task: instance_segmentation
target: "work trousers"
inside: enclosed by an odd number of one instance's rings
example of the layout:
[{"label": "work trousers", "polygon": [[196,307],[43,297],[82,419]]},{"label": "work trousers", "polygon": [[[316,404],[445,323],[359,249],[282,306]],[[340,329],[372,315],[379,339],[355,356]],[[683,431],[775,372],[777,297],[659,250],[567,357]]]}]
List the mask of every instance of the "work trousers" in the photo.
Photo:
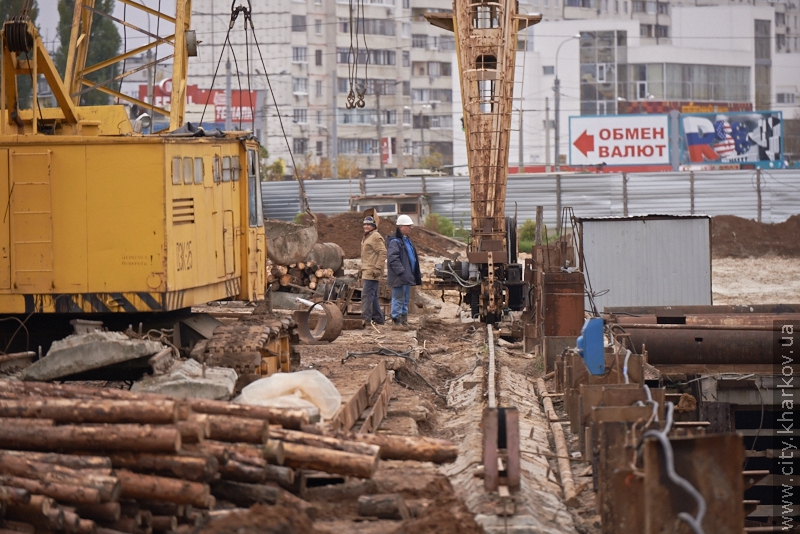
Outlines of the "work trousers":
[{"label": "work trousers", "polygon": [[375,280],[370,280],[364,279],[362,285],[362,299],[361,303],[362,309],[362,316],[368,324],[372,321],[381,324],[385,323],[385,319],[379,303],[378,296],[379,281]]},{"label": "work trousers", "polygon": [[404,285],[392,288],[392,294],[391,315],[392,319],[399,319],[403,316],[408,316],[408,305],[410,298],[410,293],[411,285]]}]

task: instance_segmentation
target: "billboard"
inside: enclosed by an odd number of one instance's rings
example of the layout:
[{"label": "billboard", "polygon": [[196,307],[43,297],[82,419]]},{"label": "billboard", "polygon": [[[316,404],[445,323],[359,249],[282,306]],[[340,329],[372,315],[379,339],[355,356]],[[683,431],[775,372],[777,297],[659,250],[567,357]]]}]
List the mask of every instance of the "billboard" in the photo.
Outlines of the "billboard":
[{"label": "billboard", "polygon": [[607,116],[580,116],[570,117],[569,138],[569,163],[576,166],[585,165],[666,165],[670,164],[669,149],[669,115],[609,115]]},{"label": "billboard", "polygon": [[[204,123],[224,123],[226,118],[226,97],[225,90],[214,89],[209,96],[209,90],[201,89],[196,85],[186,85],[186,95],[187,111],[201,109],[208,103]],[[248,128],[252,128],[253,114],[257,100],[257,91],[231,90],[231,109],[232,121],[238,126],[240,119],[243,124],[248,122]],[[166,79],[153,86],[153,100],[155,106],[169,109],[172,89],[171,79]],[[147,85],[139,85],[138,100],[147,101]]]},{"label": "billboard", "polygon": [[781,112],[738,112],[681,114],[681,163],[685,165],[728,165],[745,164],[759,166],[780,166],[782,159],[782,119]]}]

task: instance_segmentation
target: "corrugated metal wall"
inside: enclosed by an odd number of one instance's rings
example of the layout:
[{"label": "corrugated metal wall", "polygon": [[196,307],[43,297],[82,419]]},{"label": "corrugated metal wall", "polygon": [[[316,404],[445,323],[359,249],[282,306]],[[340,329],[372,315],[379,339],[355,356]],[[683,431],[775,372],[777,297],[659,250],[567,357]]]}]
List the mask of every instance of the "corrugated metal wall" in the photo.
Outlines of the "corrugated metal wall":
[{"label": "corrugated metal wall", "polygon": [[[602,295],[594,297],[598,311],[611,306],[712,305],[711,285],[710,220],[706,218],[682,218],[584,221],[582,234],[585,269],[589,274],[593,292]],[[586,305],[589,310],[588,297]]]},{"label": "corrugated metal wall", "polygon": [[[557,219],[557,206],[572,207],[578,217],[623,216],[627,210],[627,215],[658,214],[684,215],[697,214],[717,215],[728,214],[753,219],[758,217],[757,171],[714,171],[691,173],[590,174],[570,175],[511,175],[508,180],[506,210],[509,215],[516,213],[520,223],[527,219],[535,219],[536,205],[543,205],[547,226],[554,227]],[[761,221],[771,223],[781,222],[800,211],[800,170],[768,170],[760,174],[761,202]],[[425,177],[425,190],[432,195],[431,210],[451,218],[456,226],[470,227],[470,199],[468,177]],[[350,197],[362,195],[359,179],[306,181],[306,191],[313,211],[330,215],[348,211]],[[265,216],[290,221],[300,210],[298,183],[294,181],[263,182],[262,188]],[[418,193],[422,191],[423,179],[416,178],[371,178],[362,180],[367,194],[404,193]]]}]

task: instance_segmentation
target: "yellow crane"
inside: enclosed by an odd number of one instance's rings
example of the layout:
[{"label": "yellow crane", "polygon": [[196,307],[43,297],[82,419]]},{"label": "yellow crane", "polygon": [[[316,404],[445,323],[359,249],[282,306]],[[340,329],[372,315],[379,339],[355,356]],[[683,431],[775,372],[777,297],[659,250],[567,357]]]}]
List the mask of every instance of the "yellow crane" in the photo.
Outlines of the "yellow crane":
[{"label": "yellow crane", "polygon": [[[61,78],[34,25],[24,13],[4,23],[2,33],[2,75],[0,93],[0,206],[5,206],[0,229],[0,314],[104,314],[146,312],[162,314],[222,299],[261,300],[265,294],[266,243],[261,198],[258,143],[246,132],[227,132],[218,136],[175,135],[173,131],[183,126],[188,61],[196,45],[190,26],[191,0],[177,0],[174,16],[156,11],[133,0],[119,1],[160,19],[163,26],[175,28],[171,34],[97,64],[87,65],[93,16],[109,16],[95,9],[93,0],[76,0],[65,76]],[[160,109],[111,89],[107,84],[135,72],[128,72],[101,84],[90,81],[86,76],[130,57],[138,56],[157,46],[172,47],[172,90],[170,110]],[[169,117],[169,131],[144,136],[121,104],[92,106],[80,105],[80,97],[87,90],[99,91]],[[31,108],[20,109],[17,79],[21,76],[33,80]],[[58,105],[45,108],[36,98],[40,74],[47,81]],[[285,349],[273,349],[288,371],[287,343]]]}]

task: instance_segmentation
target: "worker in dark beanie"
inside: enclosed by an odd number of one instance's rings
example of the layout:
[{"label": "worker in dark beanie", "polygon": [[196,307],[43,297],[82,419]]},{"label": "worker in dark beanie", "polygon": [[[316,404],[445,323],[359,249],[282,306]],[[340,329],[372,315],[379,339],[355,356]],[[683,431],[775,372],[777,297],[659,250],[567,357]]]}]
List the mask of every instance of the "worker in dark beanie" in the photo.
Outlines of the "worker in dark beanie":
[{"label": "worker in dark beanie", "polygon": [[361,304],[363,317],[367,325],[372,323],[379,324],[385,324],[385,319],[378,300],[379,279],[383,276],[386,259],[386,246],[383,238],[377,230],[377,226],[373,217],[367,216],[363,221],[364,236],[361,245],[361,261],[362,297]]},{"label": "worker in dark beanie", "polygon": [[408,305],[409,303],[411,286],[421,284],[421,274],[417,252],[409,236],[413,222],[409,216],[403,214],[397,217],[397,230],[387,238],[387,248],[388,268],[387,285],[392,288],[391,318],[395,326],[407,326]]}]

